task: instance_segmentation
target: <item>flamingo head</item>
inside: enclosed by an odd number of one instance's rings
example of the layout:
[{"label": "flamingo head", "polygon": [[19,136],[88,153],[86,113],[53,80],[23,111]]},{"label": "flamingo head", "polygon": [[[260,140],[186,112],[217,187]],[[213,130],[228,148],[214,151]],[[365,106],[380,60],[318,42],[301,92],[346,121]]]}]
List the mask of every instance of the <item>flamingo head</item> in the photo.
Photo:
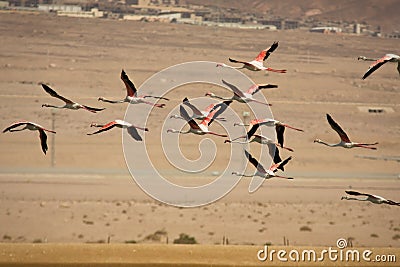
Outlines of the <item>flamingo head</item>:
[{"label": "flamingo head", "polygon": [[223,63],[218,63],[217,62],[216,67],[226,67],[227,65]]},{"label": "flamingo head", "polygon": [[323,142],[319,139],[316,139],[312,142],[316,143],[320,143]]},{"label": "flamingo head", "polygon": [[343,196],[342,195],[341,200],[345,199],[349,199],[348,198],[347,196]]},{"label": "flamingo head", "polygon": [[204,95],[207,96],[214,97],[215,95],[215,94],[211,92],[208,92]]},{"label": "flamingo head", "polygon": [[228,139],[223,142],[225,143],[231,143],[232,141]]},{"label": "flamingo head", "polygon": [[98,127],[98,124],[93,122],[90,124],[90,127]]},{"label": "flamingo head", "polygon": [[103,97],[99,97],[98,100],[99,101],[104,101],[104,98]]},{"label": "flamingo head", "polygon": [[358,59],[358,60],[362,59],[360,60],[366,60],[366,57],[364,56],[359,56]]},{"label": "flamingo head", "polygon": [[177,115],[171,115],[170,118],[176,118],[174,119],[181,118]]}]

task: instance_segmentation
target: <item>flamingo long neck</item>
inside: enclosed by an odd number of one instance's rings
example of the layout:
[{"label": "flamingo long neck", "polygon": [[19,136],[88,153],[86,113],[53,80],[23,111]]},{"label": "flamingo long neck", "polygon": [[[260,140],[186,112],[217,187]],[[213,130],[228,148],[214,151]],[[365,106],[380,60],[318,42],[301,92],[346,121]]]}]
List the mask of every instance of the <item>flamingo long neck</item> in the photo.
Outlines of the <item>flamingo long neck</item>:
[{"label": "flamingo long neck", "polygon": [[125,99],[119,100],[109,100],[102,97],[98,98],[98,102],[99,101],[110,103],[115,103],[113,104],[117,103],[121,103],[125,102]]},{"label": "flamingo long neck", "polygon": [[321,140],[320,140],[316,142],[330,147],[337,147],[341,145],[341,143],[334,144],[330,144],[325,142]]},{"label": "flamingo long neck", "polygon": [[364,199],[352,197],[351,197],[346,196],[342,198],[348,200],[362,201],[366,201],[369,199]]},{"label": "flamingo long neck", "polygon": [[56,106],[49,104],[43,104],[42,107],[48,107],[62,109],[66,108],[66,105],[62,106]]},{"label": "flamingo long neck", "polygon": [[362,56],[358,57],[358,60],[360,60],[360,59],[364,61],[375,61],[378,59],[363,57],[365,56]]},{"label": "flamingo long neck", "polygon": [[216,95],[210,95],[211,98],[214,98],[219,99],[225,101],[229,101],[233,99],[231,98],[227,98]]},{"label": "flamingo long neck", "polygon": [[237,176],[246,177],[254,177],[254,175],[247,175],[243,173],[244,174],[241,174],[237,172],[233,172],[232,174]]}]

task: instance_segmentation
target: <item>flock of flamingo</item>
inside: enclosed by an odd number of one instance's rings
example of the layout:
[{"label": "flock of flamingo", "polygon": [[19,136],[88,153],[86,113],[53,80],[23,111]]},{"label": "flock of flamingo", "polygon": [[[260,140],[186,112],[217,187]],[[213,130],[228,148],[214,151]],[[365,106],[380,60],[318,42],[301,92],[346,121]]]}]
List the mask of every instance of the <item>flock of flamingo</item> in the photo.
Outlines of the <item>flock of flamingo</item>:
[{"label": "flock of flamingo", "polygon": [[[291,155],[282,161],[278,147],[293,152],[292,148],[284,146],[284,132],[286,128],[303,132],[303,130],[273,119],[255,119],[251,120],[249,124],[234,123],[234,126],[249,126],[246,135],[240,136],[231,140],[227,139],[224,143],[231,143],[248,144],[254,142],[268,145],[269,152],[273,160],[273,164],[266,170],[248,151],[244,150],[245,157],[256,168],[256,172],[251,175],[235,172],[231,174],[243,177],[259,176],[265,179],[275,178],[294,179],[290,177],[277,175],[278,170],[284,171],[284,166],[292,159]],[[184,119],[190,128],[186,131],[167,129],[168,133],[186,134],[190,133],[200,135],[210,134],[222,137],[228,137],[227,135],[210,131],[209,127],[214,120],[227,121],[221,115],[233,101],[244,103],[254,102],[265,105],[270,105],[257,100],[252,96],[263,89],[277,88],[279,86],[272,84],[255,84],[244,92],[234,85],[222,80],[225,85],[231,89],[233,96],[229,98],[218,96],[210,92],[204,95],[221,100],[221,102],[209,105],[204,111],[197,108],[185,96],[179,108],[180,115],[173,115],[169,118]],[[146,98],[153,98],[166,101],[170,99],[160,96],[144,95],[138,96],[138,90],[123,69],[120,76],[126,88],[127,93],[124,99],[118,100],[110,100],[99,96],[98,101],[115,104],[126,102],[130,104],[145,104],[160,108],[165,107],[164,103],[153,103],[146,100]],[[239,67],[230,66],[219,62],[216,67],[223,67],[239,69],[246,69],[252,71],[268,71],[286,74],[286,70],[279,70],[265,67],[264,63],[268,58],[278,47],[278,42],[274,42],[270,47],[260,52],[253,61],[242,61],[230,58],[229,62],[243,64]],[[336,121],[330,115],[326,114],[327,121],[331,127],[340,136],[340,143],[330,144],[316,138],[313,142],[332,147],[376,149],[377,142],[373,143],[359,143],[351,141],[346,133]],[[5,128],[2,133],[27,130],[38,131],[42,150],[45,155],[48,149],[46,132],[55,134],[57,132],[45,128],[37,123],[28,121],[18,121]],[[105,124],[92,123],[90,127],[97,127],[101,129],[87,135],[99,134],[116,127],[126,129],[131,137],[138,141],[143,141],[137,130],[148,131],[148,128],[136,126],[123,120],[115,120]],[[62,109],[70,109],[74,110],[83,109],[93,113],[102,111],[106,108],[96,108],[80,104],[60,95],[46,84],[41,84],[43,90],[51,96],[64,102],[64,106],[57,106],[43,103],[42,107],[48,107]],[[400,75],[400,56],[392,54],[387,54],[381,58],[375,59],[360,56],[357,60],[373,61],[361,79],[365,79],[383,65],[389,62],[398,63],[397,68]],[[349,195],[357,197],[344,196],[342,199],[350,200],[367,201],[377,204],[400,205],[400,203],[375,195],[353,191],[344,191]],[[277,141],[261,135],[255,134],[260,126],[275,127]],[[186,111],[185,106],[192,110],[192,117]]]}]

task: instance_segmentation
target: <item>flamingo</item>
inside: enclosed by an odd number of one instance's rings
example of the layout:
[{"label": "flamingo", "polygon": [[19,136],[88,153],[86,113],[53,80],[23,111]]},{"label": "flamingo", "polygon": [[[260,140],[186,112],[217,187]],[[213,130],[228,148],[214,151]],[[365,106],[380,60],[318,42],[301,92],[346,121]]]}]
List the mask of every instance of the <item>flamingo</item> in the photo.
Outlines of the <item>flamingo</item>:
[{"label": "flamingo", "polygon": [[234,95],[230,98],[226,98],[218,96],[210,92],[206,92],[205,96],[208,96],[212,98],[220,99],[224,101],[230,101],[234,100],[243,103],[255,102],[261,104],[269,106],[272,104],[264,103],[253,98],[253,95],[262,89],[269,88],[275,88],[279,87],[277,85],[269,84],[255,84],[250,87],[246,92],[243,92],[238,88],[232,84],[229,83],[223,80],[221,81],[226,85],[233,91]]},{"label": "flamingo", "polygon": [[389,200],[377,195],[367,194],[369,193],[363,193],[355,191],[345,191],[347,194],[355,196],[365,196],[365,198],[361,198],[344,196],[340,199],[343,200],[343,199],[348,200],[365,201],[369,201],[375,204],[384,204],[395,205],[400,206],[400,202],[396,202],[391,200]]},{"label": "flamingo", "polygon": [[265,126],[275,126],[276,133],[277,135],[278,143],[281,147],[286,149],[290,151],[290,149],[286,147],[284,147],[284,134],[285,128],[293,129],[294,130],[304,132],[304,130],[297,128],[296,128],[285,123],[283,123],[277,120],[271,119],[267,118],[269,119],[255,119],[251,121],[250,120],[250,124],[236,123],[234,123],[234,126],[250,126],[246,135],[247,136],[241,136],[235,139],[248,137],[246,138],[248,139],[254,135],[254,134],[259,127],[264,125]]},{"label": "flamingo", "polygon": [[329,144],[319,139],[315,139],[313,143],[320,143],[330,147],[339,147],[349,148],[358,147],[370,149],[374,150],[378,149],[375,147],[371,147],[372,145],[376,145],[379,143],[377,142],[369,144],[365,143],[359,143],[351,142],[349,138],[345,132],[343,130],[332,118],[329,114],[326,114],[327,119],[332,129],[336,131],[340,137],[341,141],[339,143],[335,144]]},{"label": "flamingo", "polygon": [[291,156],[280,162],[272,164],[270,168],[266,171],[264,168],[250,153],[245,150],[245,154],[250,163],[257,169],[255,174],[251,175],[241,174],[237,172],[232,172],[232,175],[235,175],[245,177],[252,177],[257,176],[261,177],[265,179],[269,179],[274,177],[279,178],[290,179],[294,179],[291,177],[280,176],[275,174],[278,170],[279,169],[283,169],[284,165],[286,165],[292,158]]},{"label": "flamingo", "polygon": [[374,61],[370,66],[367,71],[363,76],[362,78],[363,80],[365,79],[375,71],[383,65],[388,62],[398,63],[397,68],[400,76],[400,56],[393,54],[386,54],[386,55],[378,59],[367,58],[364,56],[360,56],[359,55],[358,60],[370,61]]},{"label": "flamingo", "polygon": [[262,70],[275,72],[282,73],[286,73],[286,70],[278,70],[270,68],[265,67],[263,63],[278,46],[278,42],[274,42],[270,47],[264,50],[262,50],[254,60],[248,62],[244,61],[234,60],[236,59],[229,58],[229,61],[235,63],[239,63],[244,64],[240,67],[235,67],[220,63],[217,64],[217,67],[227,67],[237,69],[241,69],[245,68],[252,71],[260,71]]},{"label": "flamingo", "polygon": [[208,127],[215,115],[221,107],[218,108],[208,114],[206,118],[202,120],[200,124],[196,123],[196,121],[190,117],[182,105],[180,107],[180,114],[187,122],[190,127],[188,131],[181,131],[173,129],[169,129],[168,128],[167,133],[175,133],[186,134],[191,133],[195,134],[200,135],[210,134],[222,137],[227,137],[227,135],[219,134],[208,130]]},{"label": "flamingo", "polygon": [[[262,135],[253,134],[251,140],[250,138],[246,138],[248,136],[243,136],[236,138],[232,140],[225,140],[224,143],[231,143],[248,144],[254,142],[261,144],[266,144],[269,146],[271,145],[276,146],[280,145],[279,143],[275,142],[271,139]],[[294,151],[292,148],[286,147],[283,146],[282,148],[292,152]],[[245,138],[247,139],[244,141],[238,141],[236,140],[241,138]]]},{"label": "flamingo", "polygon": [[[216,109],[220,108],[214,117],[215,118],[210,121],[209,125],[211,124],[213,120],[226,121],[226,119],[224,118],[219,118],[218,116],[223,113],[226,109],[232,102],[232,100],[229,100],[217,103],[210,104],[204,111],[199,110],[196,106],[189,102],[188,98],[185,97],[182,103],[190,108],[193,112],[193,116],[192,118],[200,120],[204,120],[208,115],[208,114]],[[178,115],[173,115],[169,117],[171,118],[184,119],[184,118]]]},{"label": "flamingo", "polygon": [[80,109],[84,109],[93,113],[104,110],[106,108],[95,108],[80,104],[72,101],[60,95],[55,91],[51,88],[45,84],[41,84],[44,90],[51,96],[59,99],[65,102],[65,106],[56,106],[48,104],[42,104],[42,107],[49,107],[63,109],[63,108],[68,109],[76,110]]},{"label": "flamingo", "polygon": [[139,127],[125,121],[117,119],[106,124],[101,124],[93,123],[89,126],[92,127],[100,127],[102,128],[97,131],[92,133],[88,133],[87,135],[92,135],[107,131],[115,127],[125,129],[128,131],[129,135],[137,141],[142,141],[142,139],[137,130],[138,129],[145,131],[148,131],[148,128]]},{"label": "flamingo", "polygon": [[[47,141],[47,136],[45,132],[45,131],[50,132],[55,134],[56,132],[45,128],[40,125],[33,122],[27,121],[20,121],[15,123],[14,123],[5,129],[4,128],[3,133],[10,132],[22,131],[24,130],[39,131],[39,136],[41,143],[41,147],[44,154],[46,154],[47,150],[48,150]],[[13,129],[18,127],[21,126],[25,126],[19,129]]]},{"label": "flamingo", "polygon": [[146,101],[145,102],[145,98],[154,98],[158,99],[169,100],[168,98],[155,96],[147,95],[138,96],[137,93],[138,93],[136,88],[132,81],[129,78],[125,71],[122,68],[121,74],[121,78],[125,85],[127,92],[127,94],[125,98],[121,100],[109,100],[102,97],[98,97],[98,101],[101,101],[109,103],[122,103],[127,102],[131,104],[135,104],[144,103],[153,106],[157,107],[162,108],[166,105],[165,104],[161,104],[153,103]]},{"label": "flamingo", "polygon": [[[225,140],[224,143],[234,143],[247,144],[252,142],[256,142],[262,144],[267,144],[270,156],[273,158],[274,163],[278,163],[282,161],[279,151],[278,146],[278,144],[274,142],[269,138],[261,135],[253,135],[253,139],[249,140],[248,138],[245,142],[239,141],[237,141]],[[282,170],[283,171],[284,171],[284,167],[282,166],[278,168]],[[289,151],[293,152],[293,150],[285,147],[285,149],[289,150]]]}]

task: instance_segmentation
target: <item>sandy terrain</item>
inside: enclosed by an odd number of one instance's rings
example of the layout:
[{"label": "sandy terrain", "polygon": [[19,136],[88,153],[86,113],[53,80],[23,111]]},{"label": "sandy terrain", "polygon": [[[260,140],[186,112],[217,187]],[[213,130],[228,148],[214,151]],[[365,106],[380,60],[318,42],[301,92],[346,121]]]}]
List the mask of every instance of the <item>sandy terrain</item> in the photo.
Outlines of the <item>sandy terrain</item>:
[{"label": "sandy terrain", "polygon": [[[42,153],[35,133],[26,132],[1,134],[2,152],[0,156],[0,223],[0,237],[3,242],[141,242],[170,243],[182,233],[195,237],[200,244],[221,244],[223,237],[228,238],[229,244],[282,245],[285,237],[291,245],[334,246],[338,238],[351,238],[355,247],[400,247],[400,217],[398,207],[373,205],[368,203],[339,201],[347,188],[374,193],[399,201],[399,162],[363,159],[358,156],[388,157],[399,156],[400,145],[399,110],[399,77],[394,64],[385,66],[363,82],[360,78],[370,63],[356,61],[358,55],[378,57],[399,47],[400,41],[396,40],[351,36],[314,34],[297,31],[276,32],[198,27],[184,25],[62,18],[46,15],[0,13],[1,46],[0,51],[0,104],[1,124],[3,128],[20,119],[31,120],[51,128],[51,109],[40,108],[42,103],[62,104],[43,91],[38,83],[45,82],[64,95],[87,105],[108,108],[101,113],[93,114],[84,111],[56,110],[55,167],[51,168],[51,136],[49,140],[50,151],[45,157]],[[228,56],[250,60],[262,49],[269,46],[275,40],[280,40],[280,46],[268,60],[271,67],[288,70],[288,74],[243,72],[256,82],[278,84],[280,89],[262,92],[272,105],[274,118],[305,129],[304,133],[286,131],[286,144],[295,149],[294,153],[281,151],[283,157],[294,156],[285,173],[296,178],[292,181],[268,180],[255,194],[247,194],[249,179],[243,179],[233,191],[220,201],[200,208],[182,209],[159,203],[148,196],[134,183],[127,170],[121,143],[121,130],[116,130],[96,136],[87,136],[92,121],[103,123],[125,116],[126,104],[114,105],[98,102],[99,95],[117,100],[126,94],[118,75],[123,67],[138,86],[155,73],[174,64],[202,60],[227,63]],[[178,88],[167,96],[171,98],[165,109],[157,109],[148,120],[147,148],[159,170],[169,173],[174,180],[186,184],[198,184],[198,176],[185,175],[175,170],[160,153],[160,124],[184,96],[197,97],[210,90],[229,96],[228,92],[208,85]],[[312,142],[316,137],[335,143],[338,137],[330,128],[325,118],[326,113],[332,114],[354,141],[379,142],[378,151],[357,149],[327,148]],[[213,136],[219,155],[211,167],[201,174],[201,184],[213,180],[212,171],[223,171],[231,148]],[[202,138],[184,135],[181,139],[182,152],[189,158],[197,158],[199,153],[195,147]],[[387,108],[388,112],[377,114],[360,111],[360,107]],[[240,114],[247,109],[244,105],[233,103],[232,108]],[[248,167],[247,172],[254,172],[254,167]],[[259,40],[250,44],[248,40]]]}]

